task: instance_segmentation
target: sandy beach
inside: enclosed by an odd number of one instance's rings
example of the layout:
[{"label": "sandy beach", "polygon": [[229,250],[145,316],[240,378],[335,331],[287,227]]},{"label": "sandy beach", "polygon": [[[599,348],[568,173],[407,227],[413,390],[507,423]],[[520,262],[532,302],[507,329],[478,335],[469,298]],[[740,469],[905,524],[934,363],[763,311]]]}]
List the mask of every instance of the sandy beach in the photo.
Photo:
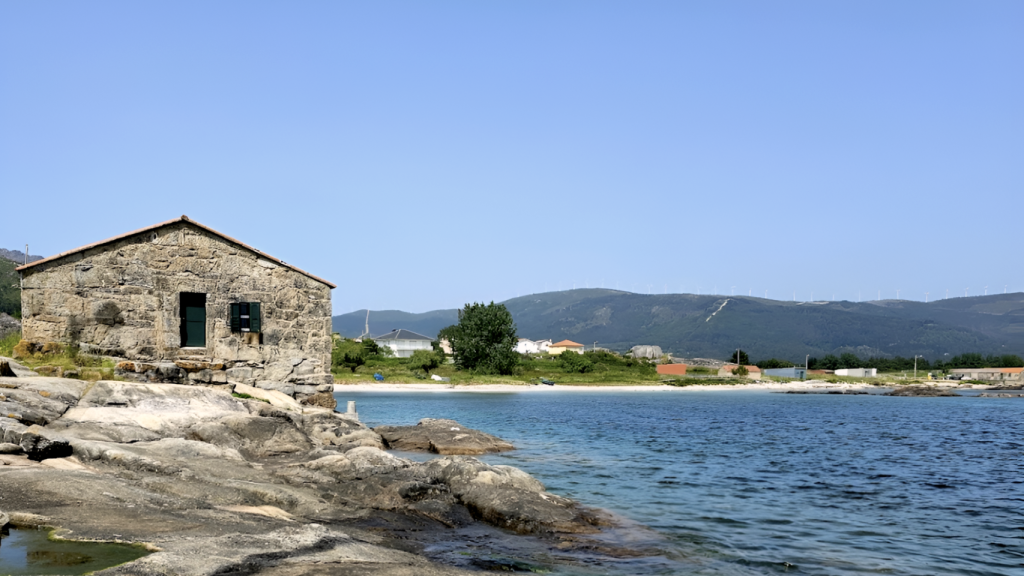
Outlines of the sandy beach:
[{"label": "sandy beach", "polygon": [[708,391],[769,391],[782,392],[791,390],[798,391],[859,390],[880,390],[885,388],[863,383],[830,383],[820,380],[810,380],[801,382],[753,382],[749,384],[673,386],[667,385],[578,385],[482,384],[456,385],[441,383],[387,383],[365,382],[350,384],[335,384],[334,393],[355,392],[466,392],[489,393],[544,393],[574,391],[583,392],[655,392],[678,393]]}]

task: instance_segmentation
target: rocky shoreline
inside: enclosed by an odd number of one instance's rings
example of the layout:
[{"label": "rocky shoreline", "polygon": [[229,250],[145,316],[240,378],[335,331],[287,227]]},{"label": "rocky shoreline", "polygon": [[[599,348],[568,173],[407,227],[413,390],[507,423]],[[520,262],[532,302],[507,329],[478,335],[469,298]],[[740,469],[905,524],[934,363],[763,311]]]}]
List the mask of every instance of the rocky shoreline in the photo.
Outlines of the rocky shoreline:
[{"label": "rocky shoreline", "polygon": [[[157,552],[96,574],[170,575],[241,574],[303,575],[307,574],[442,575],[467,573],[465,569],[487,569],[495,553],[514,557],[517,549],[574,562],[574,555],[610,557],[635,554],[600,543],[601,533],[616,524],[607,514],[545,491],[542,483],[514,467],[489,465],[469,456],[444,456],[420,463],[386,453],[384,443],[418,442],[417,433],[427,439],[426,451],[466,454],[512,449],[509,443],[451,421],[428,420],[411,431],[371,430],[349,415],[271,395],[272,401],[204,386],[105,381],[94,382],[48,377],[4,377],[0,379],[0,507],[15,526],[52,526],[63,539],[140,543]],[[474,553],[441,555],[448,565],[432,561],[426,550],[456,546],[472,540]]]}]

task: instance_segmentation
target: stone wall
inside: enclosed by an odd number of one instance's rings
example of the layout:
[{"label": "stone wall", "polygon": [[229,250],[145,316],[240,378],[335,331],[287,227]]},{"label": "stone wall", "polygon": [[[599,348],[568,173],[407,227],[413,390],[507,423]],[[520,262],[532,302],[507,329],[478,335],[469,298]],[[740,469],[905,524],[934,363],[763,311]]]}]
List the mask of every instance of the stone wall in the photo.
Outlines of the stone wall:
[{"label": "stone wall", "polygon": [[[162,377],[218,383],[228,380],[304,395],[333,382],[330,372],[331,326],[331,287],[186,221],[178,222],[59,258],[23,271],[23,337],[30,342],[56,342],[78,344],[83,351],[121,357],[135,363],[120,365],[121,372],[150,382]],[[181,292],[206,293],[206,348],[182,348],[180,332],[180,296]],[[230,304],[234,302],[260,302],[263,333],[237,333],[230,330]]]}]

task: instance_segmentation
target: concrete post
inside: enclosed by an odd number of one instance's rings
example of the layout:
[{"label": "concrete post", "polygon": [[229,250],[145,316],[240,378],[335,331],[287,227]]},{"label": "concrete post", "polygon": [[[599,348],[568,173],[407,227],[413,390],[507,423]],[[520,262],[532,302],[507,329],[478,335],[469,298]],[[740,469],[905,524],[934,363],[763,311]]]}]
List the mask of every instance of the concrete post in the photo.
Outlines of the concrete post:
[{"label": "concrete post", "polygon": [[356,408],[356,402],[354,401],[348,401],[347,406],[347,414],[355,414],[357,413]]}]

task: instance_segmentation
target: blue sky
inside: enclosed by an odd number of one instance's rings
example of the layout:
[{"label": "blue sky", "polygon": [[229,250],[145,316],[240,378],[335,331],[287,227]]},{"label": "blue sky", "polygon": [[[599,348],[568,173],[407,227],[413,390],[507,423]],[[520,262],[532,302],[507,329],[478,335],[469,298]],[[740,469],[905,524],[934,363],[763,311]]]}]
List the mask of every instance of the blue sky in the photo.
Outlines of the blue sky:
[{"label": "blue sky", "polygon": [[855,299],[935,297],[1023,290],[1020,216],[1024,203],[1024,3],[1020,2],[584,2],[3,2],[0,10],[0,246],[49,255],[184,214],[340,285],[333,295],[335,313],[367,308],[418,312],[571,287],[601,286],[645,292],[749,293],[783,299]]}]

